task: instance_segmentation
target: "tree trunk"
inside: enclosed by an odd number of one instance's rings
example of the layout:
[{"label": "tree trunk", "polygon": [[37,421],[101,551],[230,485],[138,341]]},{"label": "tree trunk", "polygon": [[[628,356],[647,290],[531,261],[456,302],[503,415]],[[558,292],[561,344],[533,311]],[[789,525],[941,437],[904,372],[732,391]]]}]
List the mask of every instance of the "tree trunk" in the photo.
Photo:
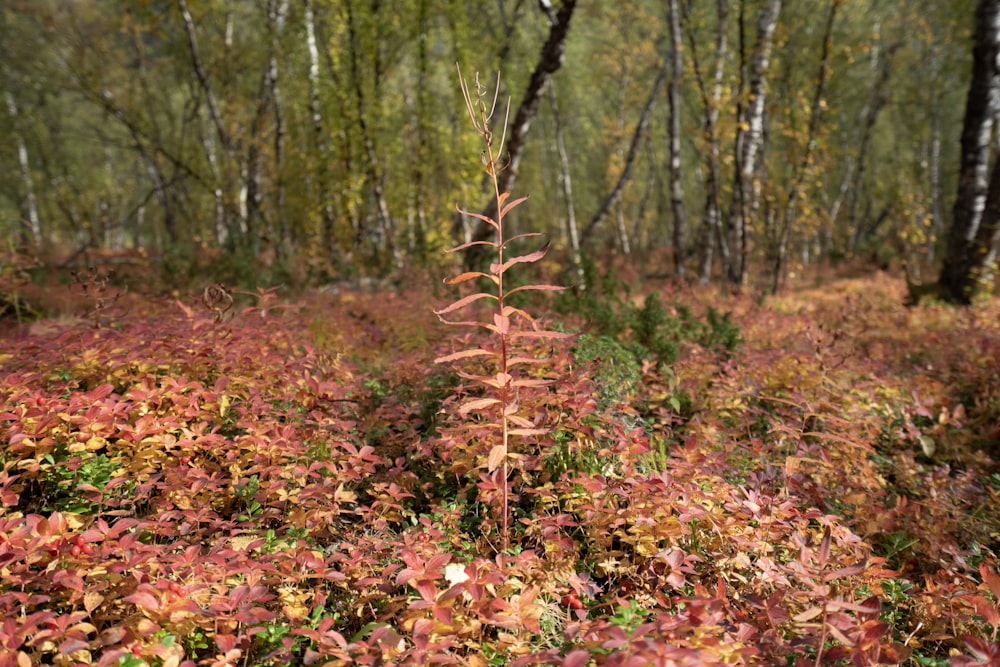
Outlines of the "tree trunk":
[{"label": "tree trunk", "polygon": [[941,104],[935,87],[931,104],[931,130],[929,164],[929,172],[931,207],[931,227],[927,241],[925,262],[931,266],[935,261],[937,241],[941,236],[943,229],[942,193],[941,180]]},{"label": "tree trunk", "polygon": [[605,198],[581,235],[581,243],[585,244],[621,198],[623,194],[625,186],[629,179],[642,138],[648,126],[653,106],[666,77],[670,62],[666,58],[656,77],[652,89],[638,121],[627,153],[625,158],[622,172],[615,186]]},{"label": "tree trunk", "polygon": [[680,92],[682,75],[681,34],[680,18],[677,0],[668,0],[668,19],[671,34],[669,59],[671,67],[671,78],[668,90],[669,118],[669,139],[671,208],[673,215],[673,254],[675,273],[678,278],[683,278],[685,274],[684,226],[685,222],[681,176],[681,123]]},{"label": "tree trunk", "polygon": [[37,248],[41,247],[43,239],[41,226],[30,163],[26,144],[17,124],[19,110],[14,97],[10,90],[4,90],[6,104],[14,127],[13,133],[16,145],[20,175],[24,192],[24,202],[22,208],[22,212],[28,223],[28,236],[31,245]]},{"label": "tree trunk", "polygon": [[321,232],[324,248],[332,253],[336,247],[335,240],[336,216],[329,184],[329,148],[319,90],[319,50],[317,46],[313,0],[304,0],[304,17],[306,32],[306,44],[309,57],[309,65],[307,74],[309,101],[309,110],[311,116],[317,162],[316,175],[317,190],[322,212],[322,228]]},{"label": "tree trunk", "polygon": [[[857,249],[857,245],[861,238],[863,224],[859,214],[864,185],[864,176],[867,166],[867,158],[873,131],[879,114],[886,104],[888,95],[888,84],[891,73],[891,62],[893,54],[900,44],[893,44],[883,58],[877,43],[872,47],[871,62],[872,82],[868,101],[862,112],[861,125],[861,138],[855,165],[853,186],[850,191],[850,235],[848,251],[852,253]],[[880,31],[880,25],[875,24],[873,39],[877,39],[877,35]]]},{"label": "tree trunk", "polygon": [[[978,291],[977,284],[988,273],[986,265],[995,244],[996,207],[1000,205],[1000,175],[995,167],[991,181],[987,184],[991,133],[1000,100],[1000,72],[997,61],[1000,51],[1000,0],[981,0],[976,8],[972,77],[968,93],[963,127],[958,188],[944,262],[938,282],[946,297],[958,303],[969,303]],[[992,219],[983,224],[989,188]]]},{"label": "tree trunk", "polygon": [[738,288],[745,284],[748,271],[747,261],[748,247],[747,229],[749,212],[748,208],[756,174],[757,154],[763,144],[764,118],[767,81],[773,37],[783,0],[767,0],[759,13],[757,38],[748,74],[749,82],[749,95],[746,109],[741,116],[735,143],[736,178],[734,179],[733,198],[730,210],[728,225],[730,240],[730,261],[728,269],[728,280]]},{"label": "tree trunk", "polygon": [[271,0],[268,13],[272,49],[269,61],[269,70],[270,96],[272,100],[275,124],[274,133],[275,199],[274,203],[277,228],[277,238],[273,240],[276,252],[280,256],[284,255],[290,242],[290,235],[286,213],[287,188],[284,175],[285,163],[285,141],[286,131],[279,81],[278,54],[281,50],[280,38],[285,26],[288,9],[288,0]]},{"label": "tree trunk", "polygon": [[717,245],[724,268],[729,265],[729,248],[727,240],[722,231],[719,199],[720,173],[720,144],[717,127],[723,88],[724,65],[728,49],[728,24],[729,0],[716,0],[717,27],[711,89],[711,93],[699,68],[696,35],[688,23],[688,34],[692,63],[704,109],[703,137],[707,147],[706,154],[705,207],[699,242],[701,247],[700,254],[699,283],[706,284],[710,281],[715,249]]},{"label": "tree trunk", "polygon": [[570,244],[572,262],[577,275],[578,284],[576,289],[583,290],[588,289],[584,272],[573,196],[570,163],[565,145],[563,127],[560,115],[555,84],[550,87],[549,96],[552,107],[555,129],[556,146],[559,158],[560,170],[560,175],[559,179],[566,206],[567,220],[567,232]]},{"label": "tree trunk", "polygon": [[[616,157],[618,163],[624,163],[624,151],[622,145],[625,129],[626,104],[625,103],[629,77],[628,62],[622,62],[619,80],[616,137]],[[615,212],[616,230],[622,254],[627,257],[631,254],[631,248],[628,231],[625,224],[624,208],[620,197],[614,206]]]},{"label": "tree trunk", "polygon": [[[194,74],[208,106],[209,120],[214,128],[217,141],[224,155],[230,156],[233,148],[230,138],[223,123],[211,84],[201,58],[193,18],[189,10],[186,0],[178,0],[187,38],[188,49]],[[235,235],[226,211],[226,171],[221,164],[214,140],[204,137],[202,144],[215,179],[213,190],[216,208],[216,233],[218,238],[225,241],[234,240]],[[246,203],[248,187],[245,180],[238,199],[239,205],[240,231],[246,233],[248,212]],[[227,45],[231,40],[231,22],[227,21]]]},{"label": "tree trunk", "polygon": [[[552,76],[562,65],[570,23],[578,0],[563,0],[561,7],[550,19],[550,30],[508,133],[506,166],[498,175],[498,187],[501,192],[510,192],[516,182],[529,130],[536,115],[540,101],[548,86]],[[472,235],[472,240],[480,241],[487,240],[492,232],[492,227],[480,220]],[[476,246],[466,253],[466,264],[472,266],[479,265],[485,253],[474,251],[484,246]],[[496,200],[492,197],[483,210],[485,217],[496,217]]]},{"label": "tree trunk", "polygon": [[[355,94],[356,120],[362,135],[362,141],[366,159],[366,173],[377,224],[376,233],[376,258],[381,264],[381,257],[387,254],[391,256],[396,269],[402,266],[402,260],[394,234],[394,229],[384,192],[384,175],[375,145],[373,134],[367,119],[368,101],[362,84],[359,60],[360,44],[352,2],[346,2],[348,23],[347,28],[351,47],[349,56],[352,82]],[[376,88],[380,85],[382,76],[381,65],[376,61],[373,76]],[[374,15],[381,9],[378,2],[373,2],[371,9]]]},{"label": "tree trunk", "polygon": [[[262,72],[255,113],[250,126],[250,134],[244,173],[244,186],[246,193],[246,215],[247,247],[253,257],[260,257],[263,240],[277,241],[278,249],[286,240],[287,229],[283,223],[285,190],[282,174],[285,129],[280,103],[277,54],[280,47],[279,38],[284,26],[288,8],[286,0],[269,0],[267,7],[267,21],[270,34],[269,54]],[[268,110],[274,114],[275,201],[273,210],[277,229],[270,229],[264,209],[264,195],[261,184],[262,156],[264,141],[264,132]]]},{"label": "tree trunk", "polygon": [[829,54],[832,36],[832,30],[837,12],[843,0],[832,0],[824,31],[814,94],[809,111],[809,117],[802,157],[795,170],[785,208],[783,221],[775,251],[771,293],[777,293],[782,284],[791,231],[794,225],[804,181],[812,161],[812,151],[821,116],[829,62]]}]

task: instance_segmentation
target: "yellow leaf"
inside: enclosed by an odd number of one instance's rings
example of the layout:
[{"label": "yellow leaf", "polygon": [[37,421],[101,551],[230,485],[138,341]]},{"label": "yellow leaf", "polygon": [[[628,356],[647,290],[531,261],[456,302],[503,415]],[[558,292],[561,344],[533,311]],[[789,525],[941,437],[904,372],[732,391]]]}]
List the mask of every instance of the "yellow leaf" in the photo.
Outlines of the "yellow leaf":
[{"label": "yellow leaf", "polygon": [[506,457],[507,449],[503,444],[492,447],[488,457],[488,472],[492,472],[500,466]]},{"label": "yellow leaf", "polygon": [[92,591],[84,593],[84,598],[83,600],[85,609],[89,613],[93,613],[103,602],[105,598],[100,594]]},{"label": "yellow leaf", "polygon": [[107,447],[108,442],[104,437],[94,436],[89,439],[86,444],[86,451],[98,451],[103,449]]}]

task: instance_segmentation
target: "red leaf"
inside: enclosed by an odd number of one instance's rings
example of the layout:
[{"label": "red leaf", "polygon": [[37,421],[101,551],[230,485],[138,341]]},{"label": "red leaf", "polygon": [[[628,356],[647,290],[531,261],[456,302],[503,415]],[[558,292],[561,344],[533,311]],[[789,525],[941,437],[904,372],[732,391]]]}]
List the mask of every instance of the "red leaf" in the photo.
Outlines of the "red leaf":
[{"label": "red leaf", "polygon": [[[500,209],[500,215],[497,217],[502,218],[506,216],[508,212],[517,206],[525,201],[530,197],[525,196],[511,202]],[[509,193],[503,193],[505,194],[509,196]],[[505,200],[505,197],[501,198]]]},{"label": "red leaf", "polygon": [[433,617],[444,624],[449,625],[453,622],[453,614],[451,608],[435,605],[432,610]]},{"label": "red leaf", "polygon": [[889,626],[885,623],[877,621],[871,621],[865,625],[863,630],[858,638],[858,643],[861,648],[867,649],[878,644],[879,640],[890,632]]},{"label": "red leaf", "polygon": [[141,608],[153,612],[158,611],[160,607],[158,599],[148,592],[142,591],[138,591],[124,598],[124,601],[132,603]]},{"label": "red leaf", "polygon": [[433,581],[425,579],[421,579],[415,582],[414,586],[424,601],[431,602],[435,600],[439,592]]},{"label": "red leaf", "polygon": [[225,635],[215,635],[215,642],[220,652],[225,653],[235,648],[238,640],[236,636],[227,634]]},{"label": "red leaf", "polygon": [[965,599],[972,604],[977,614],[983,617],[989,625],[996,628],[1000,625],[1000,616],[995,605],[979,595],[970,595]]},{"label": "red leaf", "polygon": [[980,563],[979,570],[984,582],[993,594],[995,599],[1000,603],[1000,575],[990,569],[985,562]]},{"label": "red leaf", "polygon": [[978,659],[985,662],[990,656],[990,650],[988,645],[981,639],[977,637],[969,635],[965,635],[961,637],[969,651]]},{"label": "red leaf", "polygon": [[438,575],[442,567],[450,562],[452,556],[448,553],[438,553],[431,557],[426,563],[425,570],[428,574],[433,574]]},{"label": "red leaf", "polygon": [[823,538],[822,538],[819,551],[819,559],[821,564],[828,562],[831,545],[831,539],[832,539],[830,527],[828,525],[824,530]]},{"label": "red leaf", "polygon": [[458,209],[460,214],[469,216],[482,221],[488,224],[495,229],[499,229],[499,224],[493,219],[478,213],[471,212],[460,209]]},{"label": "red leaf", "polygon": [[539,250],[525,255],[517,256],[507,260],[496,273],[504,273],[512,266],[521,263],[533,263],[543,258],[547,252],[550,245],[551,241],[547,241]]},{"label": "red leaf", "polygon": [[575,650],[566,655],[562,662],[562,667],[583,667],[590,659],[590,652],[583,650]]},{"label": "red leaf", "polygon": [[112,384],[102,384],[87,393],[88,400],[94,402],[102,399],[111,394],[115,390]]}]

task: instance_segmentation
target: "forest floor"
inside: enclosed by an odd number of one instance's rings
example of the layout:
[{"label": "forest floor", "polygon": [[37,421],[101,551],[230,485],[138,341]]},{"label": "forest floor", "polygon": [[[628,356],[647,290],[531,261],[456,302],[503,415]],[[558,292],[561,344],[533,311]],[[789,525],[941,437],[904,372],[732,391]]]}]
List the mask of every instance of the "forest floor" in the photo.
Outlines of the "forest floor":
[{"label": "forest floor", "polygon": [[523,389],[518,411],[548,433],[513,437],[509,536],[503,535],[501,492],[485,473],[497,432],[487,415],[462,411],[462,403],[484,395],[465,375],[482,371],[477,358],[437,365],[435,358],[489,342],[441,325],[431,311],[455,298],[445,286],[374,295],[346,289],[279,299],[274,291],[156,299],[84,295],[74,316],[9,328],[0,341],[0,504],[0,664],[198,665],[373,664],[560,665],[999,664],[1000,640],[1000,300],[962,309],[932,303],[906,309],[904,281],[880,273],[759,300],[690,288],[625,295],[611,280],[591,293],[522,304],[549,327],[582,333],[566,342],[527,339],[520,353],[539,361],[522,372],[551,384]]}]

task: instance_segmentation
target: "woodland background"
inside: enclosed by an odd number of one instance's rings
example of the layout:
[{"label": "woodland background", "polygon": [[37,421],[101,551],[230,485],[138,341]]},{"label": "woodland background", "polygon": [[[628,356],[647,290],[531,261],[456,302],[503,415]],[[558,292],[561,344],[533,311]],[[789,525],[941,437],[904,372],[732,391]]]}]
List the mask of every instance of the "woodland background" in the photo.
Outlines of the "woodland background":
[{"label": "woodland background", "polygon": [[[510,121],[533,89],[539,96],[524,117],[523,154],[508,185],[533,199],[510,222],[550,234],[556,247],[578,256],[637,255],[670,247],[647,262],[647,274],[674,275],[682,269],[705,282],[720,275],[772,289],[823,259],[905,260],[914,281],[939,259],[959,178],[959,140],[969,84],[975,3],[970,0],[823,0],[781,3],[752,0],[534,3],[523,0],[301,0],[137,2],[12,0],[0,12],[0,80],[5,102],[0,113],[0,214],[5,243],[78,267],[92,261],[95,251],[125,252],[118,261],[148,257],[176,278],[209,271],[230,282],[259,284],[261,277],[298,284],[362,275],[393,276],[442,261],[441,249],[477,234],[469,218],[455,216],[456,204],[472,210],[488,202],[479,159],[481,147],[464,114],[455,65],[490,88],[501,71],[500,100],[511,99]],[[756,81],[762,22],[770,11],[776,21],[765,81]],[[757,122],[750,118],[755,85],[766,92]],[[739,167],[748,160],[751,179],[741,180]]]},{"label": "woodland background", "polygon": [[[637,0],[630,2],[423,0],[10,0],[0,5],[0,231],[0,667],[275,667],[292,664],[530,666],[726,665],[967,667],[1000,663],[1000,299],[988,297],[1000,235],[1000,171],[992,158],[1000,109],[1000,0]],[[499,70],[499,107],[489,123],[463,97],[456,67],[489,105]],[[523,248],[511,235],[544,232],[552,242]]]}]

